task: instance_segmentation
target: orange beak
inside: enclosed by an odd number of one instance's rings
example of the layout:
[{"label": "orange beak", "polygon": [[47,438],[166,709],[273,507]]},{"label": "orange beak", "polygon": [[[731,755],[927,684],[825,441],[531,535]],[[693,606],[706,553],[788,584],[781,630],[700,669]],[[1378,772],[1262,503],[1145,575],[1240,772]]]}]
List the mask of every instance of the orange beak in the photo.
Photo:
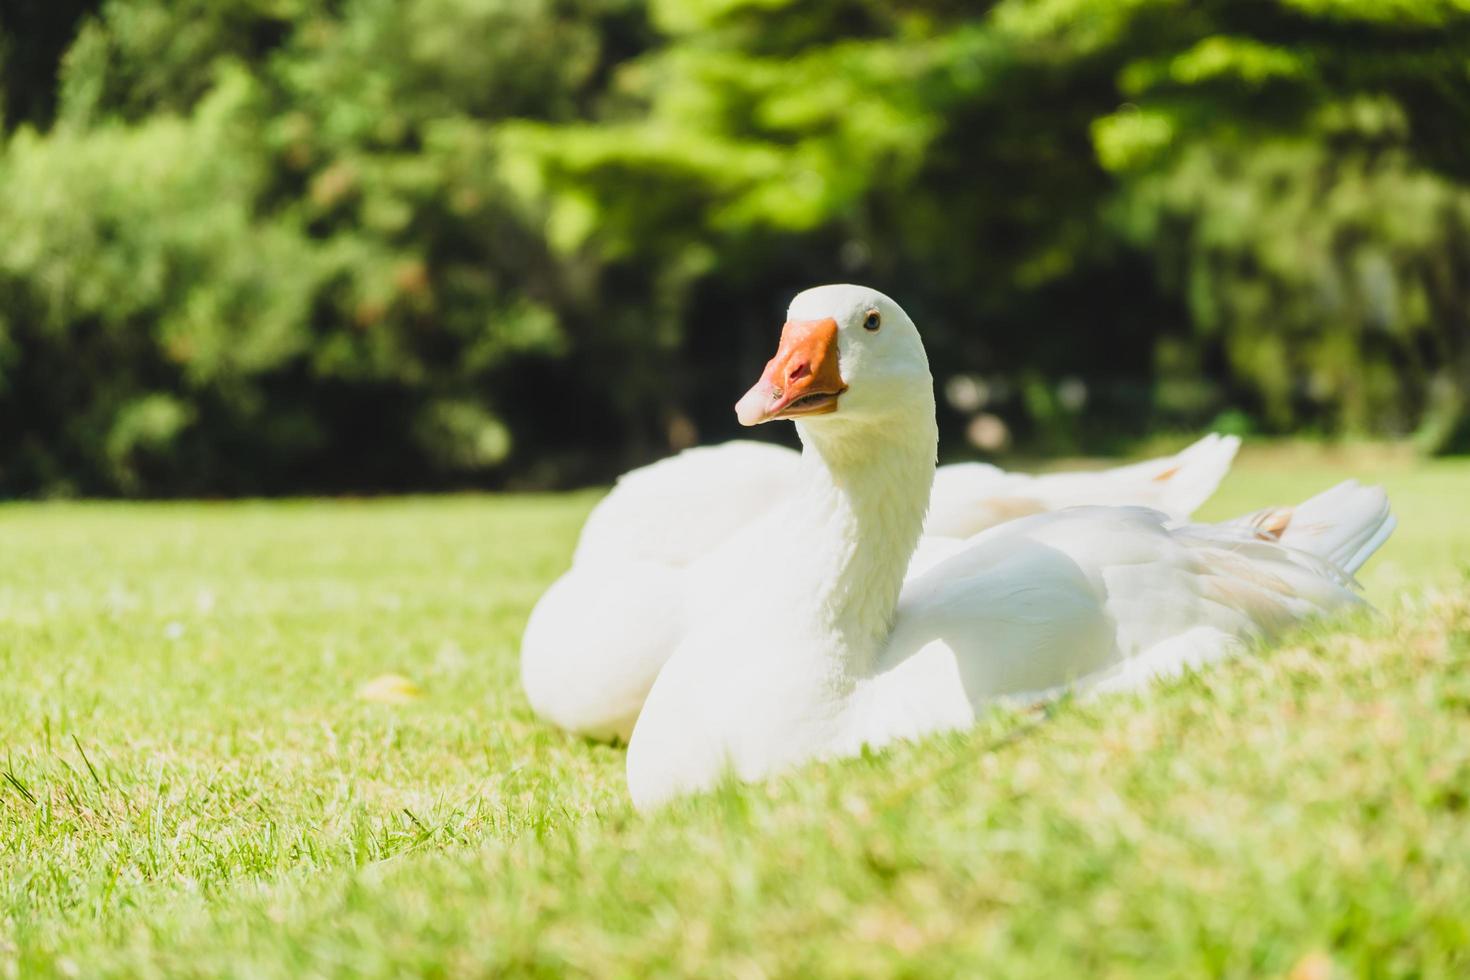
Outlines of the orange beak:
[{"label": "orange beak", "polygon": [[759,381],[736,404],[736,414],[742,425],[751,426],[777,419],[791,419],[831,413],[837,410],[839,396],[847,390],[838,367],[837,323],[832,317],[819,320],[789,321],[784,324],[777,353],[768,363]]}]

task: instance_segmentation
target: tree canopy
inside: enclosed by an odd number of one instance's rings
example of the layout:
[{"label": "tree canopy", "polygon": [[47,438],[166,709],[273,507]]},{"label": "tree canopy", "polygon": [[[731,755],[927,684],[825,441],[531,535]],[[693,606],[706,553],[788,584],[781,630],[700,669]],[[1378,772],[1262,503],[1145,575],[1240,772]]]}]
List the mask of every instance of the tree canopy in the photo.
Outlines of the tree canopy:
[{"label": "tree canopy", "polygon": [[553,483],[588,478],[690,441],[731,435],[730,405],[767,354],[789,295],[814,283],[855,279],[891,292],[924,329],[953,440],[978,413],[996,418],[1020,446],[1105,449],[1161,426],[1413,436],[1430,452],[1465,446],[1470,415],[1470,4],[1455,0],[1007,0],[982,6],[941,0],[245,0],[112,0],[10,9],[0,19],[0,230],[0,492],[225,493]]}]

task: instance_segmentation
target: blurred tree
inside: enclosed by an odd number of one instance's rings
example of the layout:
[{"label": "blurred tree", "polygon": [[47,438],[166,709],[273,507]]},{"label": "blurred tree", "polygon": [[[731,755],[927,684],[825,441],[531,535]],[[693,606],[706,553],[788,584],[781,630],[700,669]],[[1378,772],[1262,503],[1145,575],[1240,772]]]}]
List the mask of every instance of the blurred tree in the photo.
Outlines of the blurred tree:
[{"label": "blurred tree", "polygon": [[783,301],[805,284],[854,278],[893,292],[923,325],[941,385],[958,392],[946,432],[984,412],[1027,448],[1100,450],[1156,427],[1224,423],[1282,431],[1416,433],[1425,449],[1455,446],[1470,419],[1470,85],[1470,11],[1452,0],[1127,0],[1006,0],[979,8],[941,0],[272,0],[108,0],[100,5],[4,6],[0,67],[8,132],[0,169],[0,489],[194,493],[434,486],[466,481],[577,479],[733,428],[729,405],[768,352]]},{"label": "blurred tree", "polygon": [[1438,452],[1452,445],[1470,417],[1470,201],[1461,183],[1470,165],[1470,28],[1464,10],[1449,4],[1330,3],[1301,0],[1250,20],[1254,38],[1230,23],[1177,54],[1135,59],[1120,73],[1120,87],[1134,102],[1093,124],[1099,158],[1120,177],[1117,228],[1154,253],[1163,281],[1186,298],[1197,336],[1203,343],[1191,358],[1176,345],[1161,348],[1163,374],[1199,370],[1201,352],[1215,346],[1223,353],[1228,378],[1270,429],[1416,435],[1421,447]]},{"label": "blurred tree", "polygon": [[[499,418],[497,388],[515,388],[525,360],[552,359],[567,350],[560,303],[576,273],[546,259],[537,215],[509,197],[495,169],[494,123],[515,113],[548,120],[572,114],[601,67],[600,37],[627,37],[604,22],[637,17],[637,9],[476,0],[351,3],[334,14],[329,5],[264,2],[230,7],[115,0],[84,25],[65,62],[57,126],[46,136],[24,126],[13,136],[0,173],[0,223],[19,232],[0,245],[0,387],[3,482],[15,488],[197,492],[360,486],[409,487],[493,469],[511,454],[515,427]],[[566,404],[541,392],[540,411],[554,414]]]},{"label": "blurred tree", "polygon": [[100,0],[3,0],[0,4],[0,124],[15,125],[24,121],[43,126],[49,124],[54,114],[57,96],[57,74],[62,57],[74,39],[80,22],[100,6]]},{"label": "blurred tree", "polygon": [[[948,367],[1028,378],[1008,412],[1059,449],[1075,444],[1077,425],[1205,424],[1217,411],[1241,405],[1266,428],[1393,433],[1418,428],[1426,446],[1444,446],[1466,417],[1465,343],[1459,180],[1470,157],[1470,11],[1455,3],[1283,2],[1182,4],[1173,0],[999,2],[979,19],[966,7],[941,2],[883,5],[847,0],[732,0],[654,3],[650,7],[668,42],[619,71],[607,112],[584,125],[514,124],[506,139],[539,175],[553,220],[552,245],[569,252],[595,241],[601,255],[639,277],[672,322],[704,327],[733,294],[778,295],[803,283],[854,275],[901,293]],[[1087,413],[1057,413],[1049,384],[1075,376],[1094,397]],[[1409,186],[1419,191],[1411,212],[1396,202]],[[1158,378],[1150,399],[1137,382]]]}]

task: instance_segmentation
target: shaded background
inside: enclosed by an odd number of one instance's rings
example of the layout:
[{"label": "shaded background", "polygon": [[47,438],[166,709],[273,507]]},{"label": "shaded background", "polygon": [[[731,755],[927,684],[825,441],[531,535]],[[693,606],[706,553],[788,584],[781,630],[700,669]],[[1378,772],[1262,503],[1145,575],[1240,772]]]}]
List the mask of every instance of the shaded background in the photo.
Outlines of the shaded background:
[{"label": "shaded background", "polygon": [[596,480],[684,445],[736,435],[731,406],[771,353],[788,298],[811,283],[858,280],[892,293],[923,329],[942,394],[944,455],[1118,451],[1153,432],[1198,430],[1408,438],[1425,453],[1465,450],[1470,438],[1470,9],[1456,0],[1037,0],[988,4],[830,0],[122,0],[102,2],[0,2],[0,494],[198,495],[560,485]]}]

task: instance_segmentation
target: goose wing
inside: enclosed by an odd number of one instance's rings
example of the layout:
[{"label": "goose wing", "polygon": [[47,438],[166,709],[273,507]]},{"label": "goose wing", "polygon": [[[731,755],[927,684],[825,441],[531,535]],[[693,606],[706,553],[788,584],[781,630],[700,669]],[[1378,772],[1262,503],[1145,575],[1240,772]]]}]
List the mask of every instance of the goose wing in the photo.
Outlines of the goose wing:
[{"label": "goose wing", "polygon": [[789,497],[795,484],[799,453],[783,447],[750,441],[735,441],[716,446],[695,448],[624,474],[587,518],[572,562],[577,567],[642,560],[677,568],[684,567],[709,554],[741,530]]},{"label": "goose wing", "polygon": [[1040,697],[1069,685],[1113,689],[1131,687],[1224,656],[1256,638],[1272,635],[1311,616],[1360,603],[1340,556],[1349,553],[1355,566],[1387,538],[1394,524],[1381,489],[1343,485],[1300,505],[1281,527],[1264,532],[1250,522],[1173,526],[1165,513],[1137,507],[1081,507],[1029,517],[982,533],[904,585],[890,642],[874,672],[906,677],[934,703],[936,678],[945,674],[959,681],[972,708],[996,699]]}]

